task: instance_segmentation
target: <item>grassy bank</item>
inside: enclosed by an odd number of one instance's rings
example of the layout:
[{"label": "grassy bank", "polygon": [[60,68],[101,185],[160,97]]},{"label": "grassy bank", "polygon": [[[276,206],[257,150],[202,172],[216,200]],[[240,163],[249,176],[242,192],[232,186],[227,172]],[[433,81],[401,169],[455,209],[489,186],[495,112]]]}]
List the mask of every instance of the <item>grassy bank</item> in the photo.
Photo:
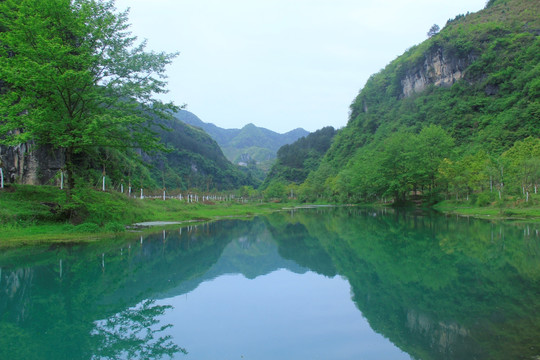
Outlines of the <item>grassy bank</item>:
[{"label": "grassy bank", "polygon": [[282,208],[284,204],[266,203],[262,204],[230,202],[187,203],[173,199],[164,201],[160,199],[135,199],[116,192],[103,192],[87,189],[74,191],[72,203],[67,204],[65,192],[55,187],[15,185],[0,191],[0,246],[15,246],[24,244],[44,242],[59,242],[90,241],[99,237],[112,236],[124,231],[126,226],[137,222],[154,221],[207,221],[223,218],[242,217],[271,212]]},{"label": "grassy bank", "polygon": [[[16,185],[0,190],[0,247],[47,242],[76,242],[88,241],[109,236],[114,236],[125,231],[126,226],[139,222],[152,221],[171,221],[176,222],[199,221],[209,221],[223,218],[246,217],[271,212],[296,205],[289,203],[248,203],[228,202],[188,203],[172,199],[164,201],[160,199],[142,199],[128,198],[124,194],[103,192],[90,189],[81,189],[74,192],[72,202],[67,204],[65,192],[55,187]],[[515,220],[540,221],[540,195],[532,195],[529,202],[513,199],[500,203],[493,202],[480,206],[477,201],[444,201],[434,206],[439,212],[497,220]]]},{"label": "grassy bank", "polygon": [[503,202],[494,202],[481,206],[472,201],[444,201],[439,203],[434,206],[436,210],[444,213],[461,215],[494,220],[510,220],[519,221],[523,220],[536,222],[540,222],[540,195],[532,195],[528,202],[521,200],[509,199]]}]

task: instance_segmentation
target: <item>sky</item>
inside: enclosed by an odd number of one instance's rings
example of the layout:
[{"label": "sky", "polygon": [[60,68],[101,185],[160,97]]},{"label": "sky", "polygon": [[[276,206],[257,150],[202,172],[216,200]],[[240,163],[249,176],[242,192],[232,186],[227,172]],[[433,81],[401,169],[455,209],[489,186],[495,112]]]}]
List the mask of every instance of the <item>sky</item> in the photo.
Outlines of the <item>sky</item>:
[{"label": "sky", "polygon": [[458,15],[482,10],[487,0],[208,0],[115,0],[119,12],[130,8],[129,21],[133,35],[148,41],[147,50],[181,53],[167,69],[169,93],[158,98],[180,105],[187,104],[187,109],[206,122],[213,123],[224,128],[240,128],[249,123],[282,133],[301,127],[311,132],[330,125],[336,128],[344,127],[348,120],[349,106],[370,76],[379,71],[407,49],[425,40],[430,27],[434,24],[444,27],[446,21]]}]

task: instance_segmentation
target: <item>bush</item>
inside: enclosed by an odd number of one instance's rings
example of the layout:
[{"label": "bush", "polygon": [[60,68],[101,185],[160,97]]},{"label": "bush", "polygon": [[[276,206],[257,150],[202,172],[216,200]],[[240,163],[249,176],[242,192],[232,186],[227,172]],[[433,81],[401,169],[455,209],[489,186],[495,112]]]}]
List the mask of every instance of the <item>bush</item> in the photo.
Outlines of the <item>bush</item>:
[{"label": "bush", "polygon": [[99,231],[101,227],[97,224],[93,223],[83,223],[81,224],[73,227],[73,232],[86,233],[95,233]]},{"label": "bush", "polygon": [[490,205],[494,200],[494,194],[492,193],[483,193],[479,194],[476,200],[476,205],[482,207],[484,207]]},{"label": "bush", "polygon": [[126,231],[125,230],[125,226],[119,223],[115,222],[111,222],[106,224],[105,229],[106,232],[112,232],[117,233]]}]

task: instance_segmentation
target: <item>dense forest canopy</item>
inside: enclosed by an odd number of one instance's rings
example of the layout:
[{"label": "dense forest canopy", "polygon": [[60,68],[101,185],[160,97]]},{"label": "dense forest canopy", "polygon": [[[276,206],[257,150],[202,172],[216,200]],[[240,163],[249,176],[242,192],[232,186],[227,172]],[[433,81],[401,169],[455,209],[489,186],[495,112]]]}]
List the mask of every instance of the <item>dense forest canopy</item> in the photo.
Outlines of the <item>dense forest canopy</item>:
[{"label": "dense forest canopy", "polygon": [[330,126],[316,131],[302,138],[291,144],[285,145],[280,148],[277,153],[277,159],[270,171],[262,187],[267,187],[270,182],[278,180],[300,184],[306,179],[310,171],[316,170],[321,159],[329,148],[337,130]]}]

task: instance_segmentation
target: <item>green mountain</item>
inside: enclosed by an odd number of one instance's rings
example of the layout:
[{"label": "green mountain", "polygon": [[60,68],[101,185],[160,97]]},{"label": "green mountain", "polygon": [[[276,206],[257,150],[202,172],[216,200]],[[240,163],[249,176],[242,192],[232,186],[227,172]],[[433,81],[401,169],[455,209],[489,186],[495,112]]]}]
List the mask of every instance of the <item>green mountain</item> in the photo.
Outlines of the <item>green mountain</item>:
[{"label": "green mountain", "polygon": [[159,134],[164,144],[171,150],[151,158],[150,162],[157,171],[164,170],[165,182],[167,187],[174,188],[188,188],[197,187],[203,190],[216,189],[233,189],[243,185],[254,185],[253,181],[247,171],[243,168],[232,164],[224,155],[217,142],[202,130],[186,124],[181,121],[176,119],[162,122],[168,130],[161,130]]},{"label": "green mountain", "polygon": [[[106,171],[108,188],[114,187],[119,188],[122,181],[127,185],[129,183],[136,187],[142,186],[148,190],[165,187],[169,189],[184,189],[216,190],[233,189],[245,185],[255,185],[247,169],[233,164],[225,157],[218,144],[206,133],[200,129],[186,124],[176,119],[156,121],[158,125],[154,130],[168,150],[163,152],[158,151],[150,154],[131,149],[91,148],[77,155],[76,164],[84,175],[83,181],[96,186],[101,185],[102,172]],[[0,145],[0,162],[4,169],[4,179],[7,183],[44,184],[57,184],[60,180],[60,170],[65,167],[65,157],[63,151],[52,151],[47,147],[29,143],[11,147]]]},{"label": "green mountain", "polygon": [[311,133],[305,137],[303,137],[291,144],[285,145],[280,148],[277,153],[277,160],[273,165],[263,184],[264,187],[273,181],[277,180],[295,183],[302,183],[307,177],[310,171],[316,170],[322,158],[329,148],[336,133],[336,131],[333,127],[329,126]]},{"label": "green mountain", "polygon": [[276,153],[281,146],[291,143],[300,138],[309,134],[306,130],[299,128],[282,134],[250,124],[246,125],[241,129],[224,129],[210,123],[206,123],[193,114],[185,110],[181,110],[175,114],[178,119],[193,126],[201,128],[217,141],[227,158],[234,163],[246,166],[251,162],[257,163],[259,168],[267,171],[276,157]]},{"label": "green mountain", "polygon": [[[376,74],[372,75],[351,105],[350,118],[346,127],[340,130],[317,170],[311,174],[302,189],[306,199],[322,198],[351,202],[378,199],[406,200],[413,194],[462,198],[488,190],[495,192],[524,196],[536,190],[539,180],[540,138],[540,2],[527,0],[491,0],[482,11],[457,17],[448,21],[443,29],[420,44],[412,47]],[[490,194],[489,202],[496,196]]]}]

